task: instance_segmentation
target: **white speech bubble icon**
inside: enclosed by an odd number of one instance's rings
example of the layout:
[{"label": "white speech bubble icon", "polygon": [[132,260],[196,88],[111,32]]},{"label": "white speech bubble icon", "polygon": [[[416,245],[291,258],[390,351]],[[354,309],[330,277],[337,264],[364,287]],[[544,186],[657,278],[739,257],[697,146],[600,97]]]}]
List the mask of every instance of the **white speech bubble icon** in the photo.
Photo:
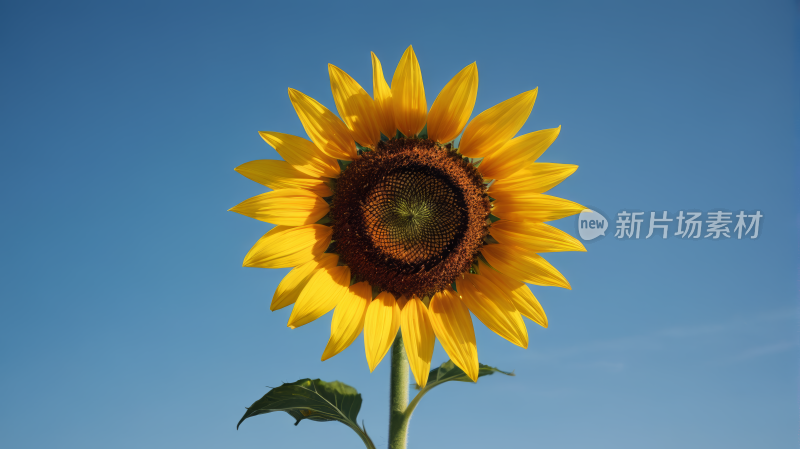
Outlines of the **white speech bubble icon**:
[{"label": "white speech bubble icon", "polygon": [[578,221],[579,233],[581,239],[588,241],[604,235],[608,227],[608,222],[602,214],[588,209],[585,209],[580,213]]}]

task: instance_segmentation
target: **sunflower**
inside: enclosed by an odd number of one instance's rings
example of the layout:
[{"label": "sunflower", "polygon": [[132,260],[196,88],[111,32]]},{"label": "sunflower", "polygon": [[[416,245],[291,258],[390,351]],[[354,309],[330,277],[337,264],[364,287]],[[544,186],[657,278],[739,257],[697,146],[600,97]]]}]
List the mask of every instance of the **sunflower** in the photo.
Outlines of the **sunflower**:
[{"label": "sunflower", "polygon": [[477,95],[478,75],[476,62],[467,66],[449,81],[428,110],[419,63],[411,46],[406,49],[388,85],[378,58],[372,53],[373,97],[351,77],[333,64],[328,69],[338,116],[312,98],[290,87],[288,95],[310,139],[274,132],[259,132],[284,160],[256,160],[235,168],[239,173],[271,189],[230,209],[238,213],[276,225],[253,246],[242,263],[245,267],[292,268],[274,292],[271,311],[294,305],[287,326],[300,327],[333,310],[331,335],[322,355],[323,361],[346,349],[363,330],[366,356],[371,372],[385,356],[400,330],[416,384],[425,386],[436,337],[455,364],[474,380],[478,377],[477,347],[470,311],[493,332],[526,349],[528,336],[523,316],[546,328],[548,319],[527,284],[571,288],[566,279],[538,253],[557,251],[586,251],[578,240],[544,222],[579,213],[585,207],[573,202],[543,194],[577,170],[575,165],[534,162],[559,136],[560,126],[515,137],[532,111],[538,87],[506,100],[470,119]]}]

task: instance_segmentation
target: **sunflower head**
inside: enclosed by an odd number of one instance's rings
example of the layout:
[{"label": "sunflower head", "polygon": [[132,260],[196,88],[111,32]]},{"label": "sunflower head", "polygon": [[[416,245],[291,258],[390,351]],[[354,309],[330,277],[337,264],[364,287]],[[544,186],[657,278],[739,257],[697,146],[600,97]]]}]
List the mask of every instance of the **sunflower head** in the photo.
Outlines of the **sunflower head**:
[{"label": "sunflower head", "polygon": [[268,268],[293,267],[274,293],[271,310],[294,305],[288,326],[297,328],[333,310],[331,336],[321,358],[327,359],[348,347],[364,329],[365,350],[371,371],[388,351],[399,330],[417,383],[425,386],[436,337],[455,363],[475,381],[478,374],[478,359],[470,311],[489,328],[518,346],[527,347],[528,337],[522,316],[546,327],[547,317],[526,283],[569,288],[567,280],[538,253],[585,249],[574,237],[543,223],[580,212],[584,206],[543,193],[573,173],[577,166],[534,162],[556,139],[561,127],[514,137],[529,116],[537,94],[536,89],[517,95],[477,115],[467,127],[477,94],[478,74],[475,62],[464,68],[445,86],[428,111],[420,68],[412,48],[408,47],[388,85],[378,58],[373,54],[373,96],[337,66],[328,65],[338,116],[310,97],[290,88],[289,96],[310,139],[273,132],[260,133],[285,161],[253,161],[237,168],[238,172],[274,190],[239,203],[232,211],[278,225],[262,237],[246,256],[244,266]]},{"label": "sunflower head", "polygon": [[398,297],[431,296],[449,286],[476,261],[488,228],[487,222],[491,206],[482,177],[472,164],[455,151],[427,139],[401,138],[378,143],[375,150],[364,152],[361,158],[348,165],[336,183],[330,212],[336,251],[350,268],[355,279],[365,281]]}]

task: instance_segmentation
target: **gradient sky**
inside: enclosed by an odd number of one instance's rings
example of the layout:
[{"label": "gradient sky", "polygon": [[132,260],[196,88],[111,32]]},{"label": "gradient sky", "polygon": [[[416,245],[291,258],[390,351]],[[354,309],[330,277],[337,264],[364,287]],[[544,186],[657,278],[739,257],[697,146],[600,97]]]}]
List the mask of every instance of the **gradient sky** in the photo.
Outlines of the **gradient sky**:
[{"label": "gradient sky", "polygon": [[[429,105],[446,82],[463,67],[477,60],[480,84],[475,113],[538,85],[538,101],[522,133],[563,125],[560,137],[539,161],[578,164],[578,172],[551,192],[597,209],[613,220],[620,211],[760,211],[763,216],[758,239],[613,239],[613,233],[587,244],[588,252],[546,256],[570,280],[573,290],[532,287],[548,314],[549,330],[529,323],[530,345],[526,351],[496,336],[475,320],[480,361],[518,374],[484,378],[477,384],[447,384],[424,398],[411,421],[409,447],[664,448],[794,448],[798,445],[797,206],[797,3],[784,1],[589,2],[362,2],[3,2],[0,8],[2,158],[0,188],[4,210],[0,236],[0,446],[8,448],[169,448],[360,447],[356,434],[338,423],[303,422],[296,428],[288,414],[261,415],[234,428],[244,409],[273,386],[305,377],[340,380],[356,387],[365,396],[361,416],[379,448],[386,446],[389,362],[369,374],[361,337],[344,353],[320,363],[329,332],[329,316],[294,331],[285,327],[290,311],[269,312],[271,294],[286,271],[241,268],[243,255],[270,226],[225,210],[265,189],[232,171],[245,161],[279,157],[257,134],[260,129],[305,135],[285,91],[293,86],[334,109],[326,63],[342,67],[371,92],[370,50],[376,52],[390,75],[407,45],[413,45],[421,65]],[[555,223],[577,236],[576,216]],[[437,344],[434,365],[448,359]]]}]

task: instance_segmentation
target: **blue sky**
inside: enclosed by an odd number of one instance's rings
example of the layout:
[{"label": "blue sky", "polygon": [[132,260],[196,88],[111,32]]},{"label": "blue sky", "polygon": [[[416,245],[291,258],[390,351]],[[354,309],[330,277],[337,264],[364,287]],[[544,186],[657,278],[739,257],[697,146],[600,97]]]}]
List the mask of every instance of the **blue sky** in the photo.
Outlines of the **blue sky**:
[{"label": "blue sky", "polygon": [[[295,330],[286,328],[289,310],[269,312],[269,298],[286,270],[241,268],[242,257],[269,226],[225,210],[264,189],[232,171],[249,160],[279,157],[256,133],[265,130],[305,135],[285,92],[293,86],[334,109],[326,63],[337,64],[365,86],[371,86],[370,51],[375,51],[390,74],[406,46],[413,45],[420,62],[429,102],[457,71],[476,60],[481,78],[475,113],[538,85],[537,105],[521,133],[563,125],[560,137],[539,161],[578,164],[579,171],[552,192],[602,211],[612,221],[621,210],[649,211],[762,211],[758,239],[614,239],[612,234],[587,244],[588,252],[546,256],[571,282],[573,290],[533,287],[551,322],[548,330],[529,324],[530,347],[523,351],[475,323],[481,362],[517,372],[514,378],[492,376],[476,384],[443,385],[424,399],[411,421],[409,447],[485,447],[499,443],[513,447],[570,448],[794,448],[798,444],[797,213],[797,5],[790,1],[377,3],[144,2],[4,2],[0,7],[2,174],[0,358],[0,446],[12,448],[271,447],[358,447],[358,437],[339,424],[304,422],[295,428],[288,414],[260,416],[234,428],[245,407],[274,386],[304,377],[340,380],[357,387],[366,399],[360,415],[378,445],[386,447],[389,360],[369,374],[360,337],[349,349],[325,363],[319,361],[329,333],[329,317]],[[577,236],[576,216],[555,223]],[[447,360],[438,345],[433,364]]]}]

